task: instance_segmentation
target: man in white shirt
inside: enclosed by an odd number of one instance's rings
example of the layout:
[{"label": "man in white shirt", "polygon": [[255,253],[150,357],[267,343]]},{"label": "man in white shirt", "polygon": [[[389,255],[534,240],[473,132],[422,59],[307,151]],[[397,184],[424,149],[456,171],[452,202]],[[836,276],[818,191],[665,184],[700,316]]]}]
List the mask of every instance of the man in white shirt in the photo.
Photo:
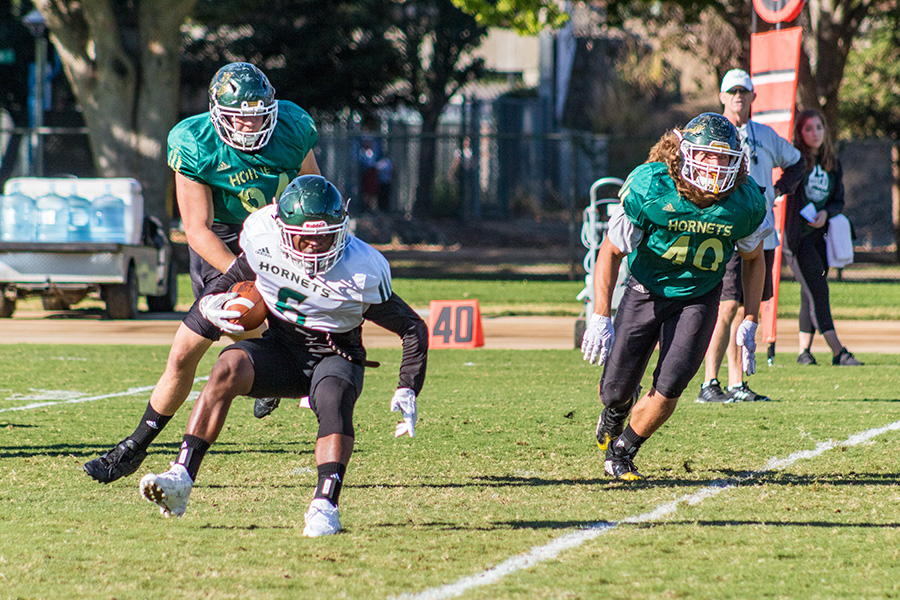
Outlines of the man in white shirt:
[{"label": "man in white shirt", "polygon": [[[774,221],[773,208],[776,197],[793,192],[805,174],[805,166],[800,153],[791,143],[781,137],[770,127],[750,120],[751,105],[756,96],[751,78],[744,70],[734,69],[727,72],[721,82],[719,98],[724,107],[723,114],[739,131],[744,149],[748,155],[750,175],[763,190],[770,219]],[[729,262],[724,280],[716,327],[705,358],[704,381],[696,402],[717,402],[766,401],[770,398],[752,391],[743,379],[740,350],[734,343],[734,335],[744,316],[740,261],[736,259]],[[773,296],[772,271],[775,249],[780,243],[776,233],[772,233],[764,242],[767,274],[762,301],[770,300]],[[724,356],[728,358],[728,386],[723,390],[717,378]],[[773,185],[772,170],[777,167],[783,170],[781,177]]]}]

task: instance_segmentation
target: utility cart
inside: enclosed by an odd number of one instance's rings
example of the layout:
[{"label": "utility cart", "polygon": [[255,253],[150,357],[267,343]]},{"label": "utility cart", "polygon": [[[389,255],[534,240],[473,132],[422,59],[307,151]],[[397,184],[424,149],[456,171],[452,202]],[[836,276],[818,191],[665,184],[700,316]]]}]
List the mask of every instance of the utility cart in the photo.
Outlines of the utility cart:
[{"label": "utility cart", "polygon": [[7,180],[0,198],[0,317],[12,317],[18,300],[31,296],[40,296],[44,310],[66,310],[89,295],[99,296],[105,303],[108,316],[113,319],[134,319],[138,312],[138,298],[145,295],[150,312],[166,312],[174,310],[177,300],[177,272],[170,243],[166,232],[157,219],[144,216],[141,186],[136,180],[128,178],[34,178],[24,177]]}]

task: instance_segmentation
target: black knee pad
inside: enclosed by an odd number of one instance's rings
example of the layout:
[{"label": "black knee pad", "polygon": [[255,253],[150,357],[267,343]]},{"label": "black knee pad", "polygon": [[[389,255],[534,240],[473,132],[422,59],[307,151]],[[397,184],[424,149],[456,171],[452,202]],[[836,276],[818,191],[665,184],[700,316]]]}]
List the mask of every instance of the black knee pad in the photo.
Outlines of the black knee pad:
[{"label": "black knee pad", "polygon": [[320,380],[310,392],[310,405],[317,417],[319,424],[317,437],[321,438],[334,434],[340,434],[355,438],[353,423],[353,411],[358,395],[356,389],[350,382],[340,378],[328,376]]}]

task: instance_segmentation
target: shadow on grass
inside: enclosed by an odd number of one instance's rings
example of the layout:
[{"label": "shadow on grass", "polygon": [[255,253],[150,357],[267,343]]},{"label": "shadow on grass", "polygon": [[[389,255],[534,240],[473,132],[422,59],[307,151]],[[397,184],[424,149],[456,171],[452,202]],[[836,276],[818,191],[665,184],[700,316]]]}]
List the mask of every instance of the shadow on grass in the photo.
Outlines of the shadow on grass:
[{"label": "shadow on grass", "polygon": [[800,475],[777,472],[756,472],[727,470],[714,471],[722,477],[699,477],[692,479],[665,477],[651,477],[645,480],[633,482],[613,480],[607,477],[584,479],[551,479],[535,477],[500,476],[480,476],[462,482],[452,481],[429,483],[409,483],[397,484],[389,483],[357,484],[347,483],[345,487],[360,489],[425,488],[430,489],[457,489],[488,487],[539,487],[583,485],[596,486],[603,491],[609,489],[635,491],[664,488],[744,487],[763,485],[797,486],[830,485],[839,486],[900,485],[900,474],[859,473],[820,475]]},{"label": "shadow on grass", "polygon": [[712,520],[708,521],[702,520],[693,521],[689,520],[671,521],[653,523],[627,524],[620,524],[646,529],[659,527],[676,526],[726,527],[747,526],[798,527],[847,528],[900,529],[900,523],[892,522],[883,523],[861,522],[819,521],[784,521],[762,520]]},{"label": "shadow on grass", "polygon": [[[0,459],[10,458],[49,457],[67,457],[71,456],[93,458],[109,451],[113,448],[116,442],[103,445],[93,444],[66,444],[6,446],[0,447]],[[311,454],[314,449],[314,441],[301,441],[285,442],[280,441],[276,444],[262,444],[248,448],[246,445],[226,442],[215,443],[209,454],[230,455],[253,453],[266,454]],[[175,454],[180,450],[180,442],[167,442],[163,443],[153,443],[148,450],[149,454],[167,452]]]}]

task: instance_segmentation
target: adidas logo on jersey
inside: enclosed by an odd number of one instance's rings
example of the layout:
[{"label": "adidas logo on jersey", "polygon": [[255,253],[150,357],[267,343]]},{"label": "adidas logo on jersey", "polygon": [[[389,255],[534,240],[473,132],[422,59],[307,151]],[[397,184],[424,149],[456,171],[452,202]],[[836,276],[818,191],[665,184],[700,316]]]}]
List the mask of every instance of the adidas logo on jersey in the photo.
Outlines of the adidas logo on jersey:
[{"label": "adidas logo on jersey", "polygon": [[663,211],[668,212],[676,212],[676,210],[672,204],[671,202],[670,202],[662,208]]},{"label": "adidas logo on jersey", "polygon": [[255,253],[262,256],[266,257],[271,258],[271,255],[268,249],[268,247],[261,247],[256,250]]},{"label": "adidas logo on jersey", "polygon": [[228,164],[223,161],[218,165],[217,170],[217,172],[221,172],[227,170],[231,168]]}]

